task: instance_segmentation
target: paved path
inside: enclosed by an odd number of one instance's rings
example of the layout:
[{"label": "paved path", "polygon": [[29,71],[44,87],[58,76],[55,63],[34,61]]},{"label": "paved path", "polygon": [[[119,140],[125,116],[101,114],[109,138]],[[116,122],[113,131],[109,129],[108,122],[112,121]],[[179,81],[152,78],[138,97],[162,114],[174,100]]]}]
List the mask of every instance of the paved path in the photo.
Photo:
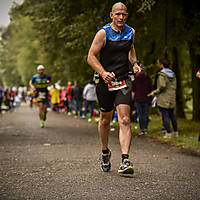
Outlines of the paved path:
[{"label": "paved path", "polygon": [[128,199],[143,200],[173,200],[195,200],[200,199],[200,157],[182,153],[180,149],[163,144],[157,143],[144,138],[133,138],[131,149],[130,158],[134,162],[135,174],[131,177],[122,177],[117,174],[117,170],[120,162],[120,149],[117,135],[117,131],[111,132],[110,141],[110,147],[112,151],[112,169],[108,174],[101,171],[99,166],[100,148],[97,131],[97,124],[89,123],[85,120],[75,118],[70,116],[49,112],[46,126],[43,130],[39,126],[39,121],[37,115],[37,109],[31,109],[25,106],[14,112],[5,114],[0,116],[0,200],[63,200],[67,199],[78,200],[104,200],[124,200]]}]

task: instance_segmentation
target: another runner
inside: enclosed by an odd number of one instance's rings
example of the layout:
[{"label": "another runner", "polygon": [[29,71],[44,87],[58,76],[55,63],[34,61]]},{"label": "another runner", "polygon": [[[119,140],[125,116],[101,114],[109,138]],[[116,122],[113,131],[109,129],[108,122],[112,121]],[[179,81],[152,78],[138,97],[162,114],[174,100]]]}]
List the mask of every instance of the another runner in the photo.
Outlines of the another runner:
[{"label": "another runner", "polygon": [[[118,171],[121,174],[133,174],[134,172],[132,163],[129,159],[129,152],[131,141],[130,115],[131,95],[131,82],[128,75],[129,73],[129,61],[130,61],[135,71],[141,71],[141,70],[137,63],[136,55],[134,45],[135,30],[126,24],[125,24],[128,16],[127,9],[123,3],[120,2],[113,5],[110,15],[112,22],[105,25],[98,31],[93,41],[88,54],[88,64],[100,75],[99,82],[97,85],[97,95],[100,107],[100,119],[98,128],[102,149],[102,156],[101,169],[105,172],[109,171],[111,167],[110,159],[111,155],[111,151],[108,147],[108,141],[110,128],[110,124],[115,106],[118,114],[119,130],[119,139],[121,147],[122,161]],[[96,58],[100,53],[100,61]]]},{"label": "another runner", "polygon": [[39,108],[40,127],[43,128],[44,128],[44,122],[46,119],[47,112],[47,108],[49,105],[48,95],[48,91],[47,86],[48,88],[50,81],[51,83],[51,79],[50,75],[44,73],[45,69],[43,65],[39,65],[37,68],[37,70],[38,74],[34,75],[30,81],[29,84],[32,89],[33,90],[35,94],[35,98],[37,98],[37,100],[39,107]]}]

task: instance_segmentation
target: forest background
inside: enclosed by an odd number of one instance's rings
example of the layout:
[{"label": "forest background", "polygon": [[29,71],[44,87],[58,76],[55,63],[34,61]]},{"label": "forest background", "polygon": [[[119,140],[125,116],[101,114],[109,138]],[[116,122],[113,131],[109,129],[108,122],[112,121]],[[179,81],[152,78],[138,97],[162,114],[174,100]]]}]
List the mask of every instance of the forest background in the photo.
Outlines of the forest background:
[{"label": "forest background", "polygon": [[[59,81],[60,85],[66,86],[68,81],[78,80],[82,87],[93,75],[93,70],[87,63],[87,54],[94,36],[97,30],[110,21],[109,14],[113,5],[116,1],[109,0],[105,1],[97,0],[24,0],[22,4],[14,3],[10,11],[10,24],[6,27],[0,27],[1,36],[0,41],[0,83],[8,87],[12,85],[19,86],[27,86],[30,79],[36,72],[36,66],[40,64],[45,66],[47,71],[52,77],[53,82]],[[179,118],[189,118],[195,121],[200,121],[200,80],[194,77],[200,66],[200,9],[198,1],[190,0],[127,0],[122,2],[127,6],[129,15],[127,24],[131,26],[136,30],[135,45],[138,60],[145,66],[145,70],[151,77],[153,81],[158,68],[156,64],[157,59],[161,57],[168,57],[171,63],[171,68],[175,72],[177,79],[177,102],[176,113]]]}]

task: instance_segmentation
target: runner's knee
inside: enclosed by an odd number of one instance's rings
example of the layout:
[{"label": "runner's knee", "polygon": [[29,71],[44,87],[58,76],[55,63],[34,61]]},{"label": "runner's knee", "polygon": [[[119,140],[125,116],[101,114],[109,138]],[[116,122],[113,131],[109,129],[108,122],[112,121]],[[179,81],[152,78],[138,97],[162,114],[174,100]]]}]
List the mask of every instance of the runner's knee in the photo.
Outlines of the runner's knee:
[{"label": "runner's knee", "polygon": [[101,118],[100,124],[103,126],[108,126],[110,124],[110,120],[105,118],[103,118],[102,120]]},{"label": "runner's knee", "polygon": [[121,122],[121,124],[125,125],[129,125],[130,123],[130,118],[127,116],[122,117],[122,120],[120,120]]}]

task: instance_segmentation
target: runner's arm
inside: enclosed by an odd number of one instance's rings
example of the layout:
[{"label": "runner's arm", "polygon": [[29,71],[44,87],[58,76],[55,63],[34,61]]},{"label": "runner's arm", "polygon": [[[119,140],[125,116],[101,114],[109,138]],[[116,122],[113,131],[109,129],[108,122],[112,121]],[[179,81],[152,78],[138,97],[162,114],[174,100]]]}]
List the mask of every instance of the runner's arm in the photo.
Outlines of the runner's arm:
[{"label": "runner's arm", "polygon": [[47,81],[48,85],[51,81],[51,76],[48,75]]},{"label": "runner's arm", "polygon": [[167,86],[166,80],[165,79],[163,75],[161,75],[163,74],[159,75],[158,79],[159,83],[159,87],[157,87],[157,89],[152,91],[149,95],[150,96],[158,95],[164,91]]},{"label": "runner's arm", "polygon": [[94,38],[94,39],[89,50],[88,55],[87,61],[90,66],[97,72],[98,72],[101,77],[102,75],[102,77],[106,83],[111,81],[114,77],[115,76],[111,73],[106,71],[101,64],[97,58],[97,57],[104,45],[106,41],[106,33],[104,29],[100,29],[102,30],[98,31]]},{"label": "runner's arm", "polygon": [[36,89],[31,79],[29,82],[29,86],[31,87],[34,92]]},{"label": "runner's arm", "polygon": [[[133,63],[137,61],[137,60],[134,44],[134,40],[132,44],[131,47],[131,48],[129,52],[129,60],[133,66],[133,70],[134,72],[138,72],[139,71],[140,73],[141,69],[136,62],[134,65]],[[133,38],[135,38],[135,30],[133,29],[132,28],[133,32]]]}]

